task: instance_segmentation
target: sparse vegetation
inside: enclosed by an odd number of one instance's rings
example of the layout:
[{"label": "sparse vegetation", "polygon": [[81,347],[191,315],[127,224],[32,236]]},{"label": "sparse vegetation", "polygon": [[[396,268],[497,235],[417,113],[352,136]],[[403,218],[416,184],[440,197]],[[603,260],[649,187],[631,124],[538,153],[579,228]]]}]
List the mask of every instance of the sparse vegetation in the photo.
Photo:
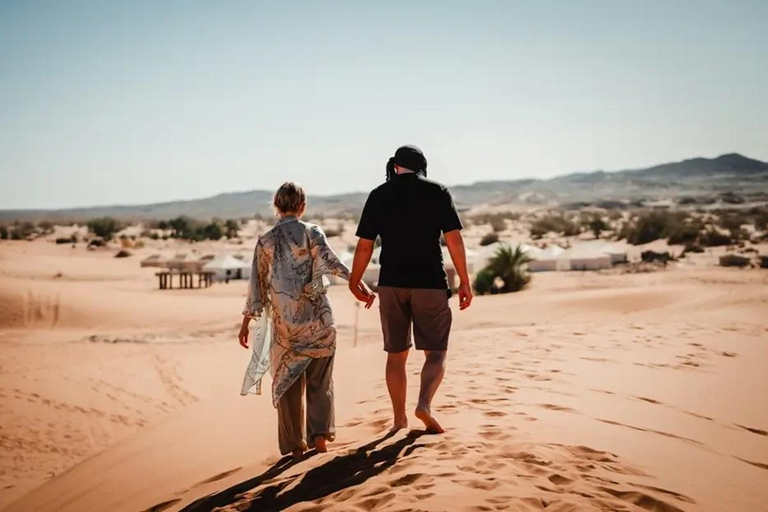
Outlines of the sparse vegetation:
[{"label": "sparse vegetation", "polygon": [[714,228],[709,228],[706,232],[699,237],[699,240],[702,245],[710,247],[733,245],[734,240],[731,235],[722,233]]},{"label": "sparse vegetation", "polygon": [[499,241],[499,236],[496,232],[492,232],[483,236],[479,243],[480,246],[487,246]]},{"label": "sparse vegetation", "polygon": [[106,241],[111,240],[115,233],[117,233],[122,227],[118,221],[111,217],[101,217],[103,218],[98,218],[88,221],[87,226],[90,232]]},{"label": "sparse vegetation", "polygon": [[238,236],[239,230],[240,225],[239,225],[238,221],[231,219],[227,219],[224,226],[225,232],[225,236],[229,239],[235,238]]},{"label": "sparse vegetation", "polygon": [[491,227],[494,233],[495,232],[501,232],[505,230],[506,230],[506,222],[503,218],[495,217],[491,220]]},{"label": "sparse vegetation", "polygon": [[115,255],[115,258],[123,258],[132,256],[132,252],[131,254],[128,250],[122,249]]},{"label": "sparse vegetation", "polygon": [[0,226],[0,239],[3,240],[7,240],[9,237],[9,232],[7,227],[5,226]]},{"label": "sparse vegetation", "polygon": [[562,215],[550,215],[534,221],[530,230],[531,236],[535,238],[539,238],[550,232],[561,234],[565,236],[573,236],[578,235],[581,231],[580,225]]},{"label": "sparse vegetation", "polygon": [[608,224],[605,222],[599,214],[595,214],[589,222],[589,227],[592,232],[596,238],[600,238],[601,233],[609,228]]},{"label": "sparse vegetation", "polygon": [[[504,244],[496,250],[487,267],[479,272],[475,279],[474,288],[479,294],[488,293],[507,293],[521,291],[530,281],[530,275],[526,266],[532,260],[523,250],[521,244],[513,248]],[[497,289],[495,285],[498,278],[504,284]]]},{"label": "sparse vegetation", "polygon": [[58,244],[73,244],[77,243],[78,240],[76,234],[74,234],[70,237],[62,237],[56,238],[55,243]]}]

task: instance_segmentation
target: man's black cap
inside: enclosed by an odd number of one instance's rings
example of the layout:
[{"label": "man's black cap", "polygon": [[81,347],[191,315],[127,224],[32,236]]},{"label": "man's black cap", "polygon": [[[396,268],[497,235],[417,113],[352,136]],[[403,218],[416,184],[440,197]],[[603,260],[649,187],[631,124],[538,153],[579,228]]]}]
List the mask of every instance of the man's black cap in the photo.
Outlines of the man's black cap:
[{"label": "man's black cap", "polygon": [[423,153],[418,147],[410,145],[399,147],[394,156],[394,163],[399,166],[403,167],[412,171],[417,172],[421,171],[426,175],[427,165],[427,161]]}]

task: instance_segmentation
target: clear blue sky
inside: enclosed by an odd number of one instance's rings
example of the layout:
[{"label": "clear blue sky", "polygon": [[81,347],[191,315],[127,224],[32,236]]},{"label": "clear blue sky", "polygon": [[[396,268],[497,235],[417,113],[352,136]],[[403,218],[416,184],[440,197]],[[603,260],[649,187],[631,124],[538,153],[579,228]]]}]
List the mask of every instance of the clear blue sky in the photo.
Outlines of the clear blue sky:
[{"label": "clear blue sky", "polygon": [[0,208],[47,208],[103,204],[130,204],[207,196],[226,191],[273,189],[286,179],[301,181],[314,195],[369,189],[383,181],[385,161],[400,144],[417,144],[427,153],[431,177],[450,185],[480,180],[546,177],[583,170],[632,168],[687,158],[733,152],[768,161],[768,1],[669,0],[406,2],[176,1],[0,0]]}]

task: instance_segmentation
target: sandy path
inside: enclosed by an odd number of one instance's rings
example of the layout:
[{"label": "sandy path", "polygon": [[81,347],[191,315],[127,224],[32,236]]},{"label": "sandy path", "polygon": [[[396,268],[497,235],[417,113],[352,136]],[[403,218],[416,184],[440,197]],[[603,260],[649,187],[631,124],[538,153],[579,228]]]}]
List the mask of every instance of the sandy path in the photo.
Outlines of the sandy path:
[{"label": "sandy path", "polygon": [[[447,376],[435,406],[448,433],[432,437],[417,431],[386,437],[390,409],[382,379],[384,361],[377,342],[375,313],[363,317],[362,347],[349,347],[349,328],[355,312],[341,288],[332,290],[343,335],[336,375],[339,439],[330,452],[288,465],[277,457],[274,435],[275,414],[266,398],[236,396],[247,354],[236,349],[225,330],[198,338],[183,332],[167,343],[121,344],[82,342],[41,359],[54,366],[82,358],[82,386],[94,366],[107,365],[100,374],[119,373],[96,391],[60,389],[62,402],[80,394],[89,405],[105,398],[104,389],[120,388],[114,414],[147,421],[147,426],[133,425],[116,445],[68,470],[11,505],[7,510],[209,510],[214,504],[226,510],[489,510],[759,510],[768,500],[768,407],[765,402],[768,325],[765,314],[768,297],[761,271],[698,270],[627,276],[578,274],[539,276],[532,290],[511,296],[480,298],[467,314],[457,314]],[[8,410],[30,422],[42,412],[16,413],[34,386],[17,376],[3,380],[4,404],[16,400]],[[25,339],[3,361],[3,368],[21,365],[39,384],[44,373]],[[411,401],[415,400],[418,354],[409,362]],[[214,299],[238,305],[241,298],[234,292]],[[95,408],[105,411],[104,424],[111,425],[109,400]],[[41,399],[55,400],[51,384],[38,393]],[[104,361],[127,362],[118,372]],[[75,441],[56,439],[56,445],[76,446]],[[64,409],[64,419],[85,413]],[[93,425],[93,417],[72,425]],[[141,379],[154,364],[153,378]],[[66,364],[67,375],[79,367]]]}]

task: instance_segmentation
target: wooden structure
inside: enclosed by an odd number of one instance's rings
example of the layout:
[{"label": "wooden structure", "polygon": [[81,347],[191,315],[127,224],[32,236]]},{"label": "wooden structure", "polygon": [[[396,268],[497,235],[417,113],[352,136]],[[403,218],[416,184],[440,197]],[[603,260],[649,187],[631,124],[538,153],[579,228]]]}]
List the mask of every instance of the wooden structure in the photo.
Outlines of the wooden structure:
[{"label": "wooden structure", "polygon": [[159,279],[159,289],[174,289],[173,282],[176,276],[178,276],[178,289],[191,289],[195,288],[195,277],[197,277],[197,288],[210,287],[213,282],[214,272],[204,271],[177,271],[165,270],[155,274]]}]

